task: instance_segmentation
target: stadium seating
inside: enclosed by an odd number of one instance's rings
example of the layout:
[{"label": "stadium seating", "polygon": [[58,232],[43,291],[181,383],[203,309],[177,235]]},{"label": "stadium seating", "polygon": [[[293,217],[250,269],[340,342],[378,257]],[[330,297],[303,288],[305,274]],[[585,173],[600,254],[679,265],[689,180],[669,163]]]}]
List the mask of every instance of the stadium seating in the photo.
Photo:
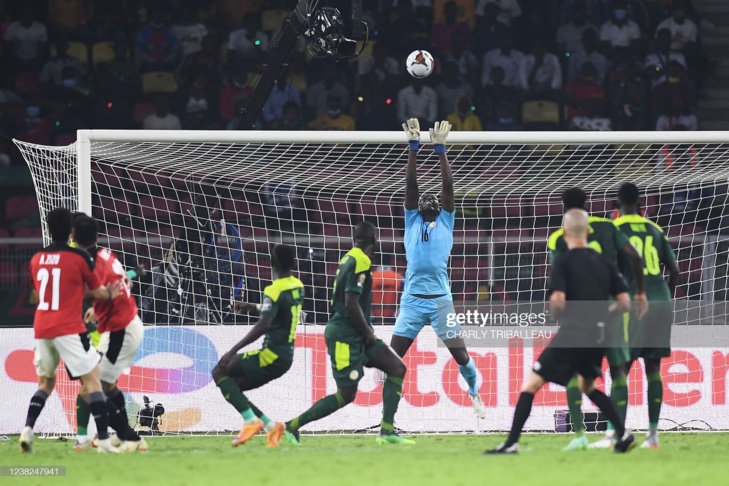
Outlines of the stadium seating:
[{"label": "stadium seating", "polygon": [[178,85],[174,73],[162,71],[156,71],[142,74],[142,89],[145,94],[164,93],[173,93],[178,90]]},{"label": "stadium seating", "polygon": [[559,129],[560,119],[560,113],[559,104],[551,101],[527,101],[522,106],[522,121],[526,128],[532,130],[555,130]]},{"label": "stadium seating", "polygon": [[39,78],[40,73],[33,71],[26,71],[18,73],[15,77],[15,92],[22,97],[23,96],[31,96],[40,94],[41,90],[41,86]]},{"label": "stadium seating", "polygon": [[98,42],[93,44],[91,52],[92,54],[92,63],[94,67],[101,63],[111,61],[114,57],[114,42]]},{"label": "stadium seating", "polygon": [[27,196],[13,196],[6,199],[5,206],[5,222],[11,224],[27,218],[39,211],[37,201],[35,197]]}]

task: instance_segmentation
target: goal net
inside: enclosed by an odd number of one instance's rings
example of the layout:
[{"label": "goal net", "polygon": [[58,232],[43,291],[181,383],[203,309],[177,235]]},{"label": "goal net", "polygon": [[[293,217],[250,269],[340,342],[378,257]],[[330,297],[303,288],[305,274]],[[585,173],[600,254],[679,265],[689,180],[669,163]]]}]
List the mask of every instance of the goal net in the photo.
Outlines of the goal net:
[{"label": "goal net", "polygon": [[[403,202],[407,149],[402,133],[81,131],[75,145],[52,148],[16,142],[31,169],[42,215],[59,205],[90,213],[100,221],[100,244],[112,248],[128,268],[143,264],[148,272],[134,287],[146,333],[134,367],[119,381],[134,414],[145,396],[166,408],[159,427],[164,431],[214,433],[238,429],[241,419],[220,395],[209,374],[219,358],[248,331],[251,319],[231,313],[233,301],[260,302],[262,290],[271,280],[269,252],[273,243],[283,242],[297,247],[297,275],[307,287],[303,323],[298,326],[294,364],[286,376],[250,393],[250,399],[275,420],[290,419],[335,389],[323,336],[331,287],[340,257],[352,247],[352,226],[363,219],[374,222],[379,232],[372,322],[379,337],[390,342],[406,266],[403,244]],[[726,406],[729,347],[725,334],[729,242],[725,212],[729,168],[727,135],[716,132],[670,133],[460,133],[451,133],[447,153],[453,169],[458,211],[449,268],[454,302],[458,310],[509,305],[543,307],[548,272],[547,237],[562,224],[561,192],[576,185],[588,193],[588,210],[594,215],[613,218],[617,188],[627,180],[640,186],[645,215],[663,227],[678,258],[682,280],[676,292],[677,314],[672,357],[663,361],[665,391],[661,428],[728,429]],[[489,413],[485,420],[475,418],[457,366],[429,328],[423,330],[406,358],[408,372],[395,424],[407,432],[507,431],[521,383],[544,344],[544,338],[530,341],[517,332],[469,348],[480,373],[481,395]],[[353,405],[305,428],[311,431],[362,431],[376,426],[381,418],[381,383],[368,371]],[[53,433],[73,433],[76,386],[61,372],[58,397],[48,404],[38,428]],[[555,431],[566,408],[564,389],[550,384],[537,397],[528,430]],[[633,429],[647,427],[646,382],[640,362],[631,370],[628,422]],[[426,142],[417,162],[420,192],[440,192],[438,160]],[[31,333],[17,332],[18,347],[31,347]],[[11,383],[23,396],[32,394],[32,385]],[[583,410],[596,411],[587,399]]]}]

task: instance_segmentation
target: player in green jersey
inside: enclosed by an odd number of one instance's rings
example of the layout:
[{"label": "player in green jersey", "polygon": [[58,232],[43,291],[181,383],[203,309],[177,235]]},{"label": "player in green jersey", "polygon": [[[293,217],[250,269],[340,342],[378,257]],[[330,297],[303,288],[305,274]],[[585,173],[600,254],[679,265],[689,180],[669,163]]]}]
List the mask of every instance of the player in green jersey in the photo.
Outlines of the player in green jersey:
[{"label": "player in green jersey", "polygon": [[364,367],[374,367],[384,372],[387,376],[383,386],[383,417],[377,442],[381,444],[414,444],[411,440],[401,438],[394,430],[394,418],[401,397],[402,385],[406,370],[405,362],[388,346],[375,336],[370,320],[372,296],[371,258],[376,244],[376,229],[370,222],[360,222],[354,230],[354,247],[341,260],[336,274],[331,303],[331,316],[325,328],[325,339],[338,392],[321,399],[301,415],[286,423],[286,437],[292,445],[299,445],[299,429],[308,423],[324,418],[355,400],[359,381],[363,378]]},{"label": "player in green jersey", "polygon": [[[613,266],[620,268],[619,262],[627,262],[636,283],[637,291],[634,296],[636,313],[640,315],[645,312],[646,298],[643,286],[643,262],[641,257],[624,234],[619,231],[610,219],[590,215],[588,221],[589,227],[588,246],[606,257]],[[627,408],[628,391],[627,384],[627,368],[630,361],[630,356],[627,338],[627,322],[622,328],[617,322],[610,328],[614,331],[609,333],[610,345],[606,352],[609,364],[612,383],[610,395],[621,417],[624,422]],[[582,450],[588,447],[581,408],[582,396],[577,379],[573,379],[568,382],[566,389],[567,399],[575,437],[564,450]],[[586,194],[581,188],[570,188],[563,193],[562,198],[565,212],[573,208],[586,210]],[[567,251],[562,228],[551,234],[548,241],[551,262]],[[606,440],[597,442],[597,446],[612,446],[614,430]]]},{"label": "player in green jersey", "polygon": [[[290,368],[293,360],[296,329],[301,317],[301,311],[304,298],[304,284],[291,273],[296,261],[295,250],[291,247],[283,245],[275,245],[271,253],[271,264],[274,281],[264,289],[262,302],[259,306],[237,302],[235,309],[239,311],[260,312],[260,318],[246,336],[226,353],[212,371],[213,379],[225,398],[243,417],[244,425],[232,443],[234,447],[246,442],[265,428],[268,447],[277,447],[284,431],[283,425],[272,421],[247,399],[243,392],[258,388],[284,375]],[[262,348],[238,354],[239,350],[253,343],[265,334]]]},{"label": "player in green jersey", "polygon": [[[625,183],[620,188],[618,198],[621,216],[613,222],[629,239],[632,244],[643,257],[646,295],[650,303],[648,311],[641,320],[632,315],[629,327],[629,336],[631,360],[643,358],[646,377],[648,382],[647,393],[649,424],[649,431],[643,444],[642,448],[659,448],[657,427],[661,409],[663,390],[660,368],[662,358],[670,356],[670,342],[671,326],[673,322],[671,301],[679,280],[679,273],[674,252],[661,228],[651,221],[640,215],[640,194],[637,186],[631,183]],[[663,269],[667,270],[669,277],[668,283],[664,280]],[[635,291],[634,282],[630,281],[631,293]]]}]

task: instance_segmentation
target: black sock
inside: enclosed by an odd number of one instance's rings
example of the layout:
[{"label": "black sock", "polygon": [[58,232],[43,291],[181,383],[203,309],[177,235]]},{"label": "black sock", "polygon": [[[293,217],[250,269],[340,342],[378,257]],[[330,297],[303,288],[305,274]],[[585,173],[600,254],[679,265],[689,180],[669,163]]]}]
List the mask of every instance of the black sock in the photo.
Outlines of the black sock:
[{"label": "black sock", "polygon": [[509,436],[505,445],[508,447],[516,443],[518,443],[521,432],[530,414],[534,397],[534,394],[526,392],[522,392],[519,397],[515,410],[512,426]]},{"label": "black sock", "polygon": [[106,402],[109,418],[109,424],[117,433],[119,439],[127,441],[139,441],[140,439],[137,433],[129,426],[128,419],[126,414],[122,414],[114,401],[108,398]]},{"label": "black sock", "polygon": [[609,397],[599,390],[596,389],[586,396],[604,413],[607,418],[614,426],[617,438],[620,439],[624,435],[625,429],[624,422],[621,420],[614,403],[610,399]]},{"label": "black sock", "polygon": [[116,407],[122,414],[127,415],[125,407],[125,402],[123,393],[116,387],[110,391],[105,393],[108,399],[113,402]]},{"label": "black sock", "polygon": [[39,389],[33,396],[30,401],[28,412],[26,420],[26,426],[33,428],[37,419],[44,407],[46,401],[49,395],[44,391]]},{"label": "black sock", "polygon": [[109,419],[106,404],[106,400],[104,394],[101,392],[94,392],[89,394],[89,406],[91,413],[94,418],[97,428],[97,433],[100,440],[105,440],[109,438],[108,431]]}]

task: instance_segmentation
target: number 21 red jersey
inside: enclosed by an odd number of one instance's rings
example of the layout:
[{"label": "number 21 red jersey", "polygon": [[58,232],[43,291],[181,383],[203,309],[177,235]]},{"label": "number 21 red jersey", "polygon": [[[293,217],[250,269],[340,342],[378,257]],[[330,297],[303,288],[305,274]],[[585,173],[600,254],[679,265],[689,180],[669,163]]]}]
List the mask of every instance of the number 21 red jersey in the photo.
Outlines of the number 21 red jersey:
[{"label": "number 21 red jersey", "polygon": [[30,263],[30,273],[38,300],[38,304],[34,319],[35,339],[50,339],[66,335],[85,333],[87,331],[82,319],[83,305],[85,286],[93,290],[102,286],[94,272],[94,263],[92,257],[86,251],[70,247],[65,244],[54,243],[34,255]]},{"label": "number 21 red jersey", "polygon": [[109,285],[120,280],[124,286],[124,292],[116,298],[110,301],[98,301],[94,303],[94,308],[98,322],[98,333],[118,331],[126,328],[129,323],[136,317],[138,310],[136,302],[125,280],[125,271],[123,266],[111,250],[99,248],[96,254],[96,267],[95,272],[100,282]]}]

